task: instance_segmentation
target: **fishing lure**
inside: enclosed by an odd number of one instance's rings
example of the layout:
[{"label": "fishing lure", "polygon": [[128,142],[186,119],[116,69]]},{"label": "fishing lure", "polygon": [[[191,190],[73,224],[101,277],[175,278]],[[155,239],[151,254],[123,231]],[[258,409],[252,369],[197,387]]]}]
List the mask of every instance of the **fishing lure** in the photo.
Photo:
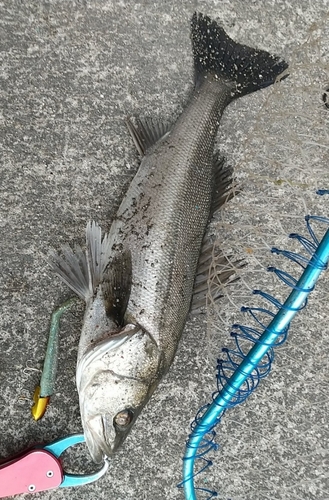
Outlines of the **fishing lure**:
[{"label": "fishing lure", "polygon": [[[214,440],[216,435],[215,428],[220,422],[226,410],[244,402],[257,387],[261,379],[269,374],[274,357],[274,348],[284,343],[287,338],[288,331],[291,321],[297,313],[307,305],[308,295],[313,289],[322,271],[326,269],[329,259],[329,228],[326,232],[321,241],[319,241],[312,227],[312,223],[317,222],[329,225],[329,219],[323,217],[306,215],[305,220],[308,233],[308,238],[294,233],[288,236],[298,241],[308,256],[276,248],[272,248],[271,252],[285,257],[301,266],[304,270],[298,280],[288,273],[271,266],[267,270],[274,273],[285,285],[289,286],[292,290],[285,302],[281,302],[271,295],[260,290],[254,290],[253,293],[262,297],[268,305],[265,307],[242,307],[242,312],[247,313],[252,319],[255,326],[233,325],[231,334],[235,343],[235,349],[222,348],[223,355],[222,359],[218,360],[217,371],[217,391],[212,395],[213,401],[205,405],[200,409],[191,425],[191,433],[186,444],[185,454],[183,458],[183,480],[178,486],[184,489],[186,500],[197,500],[196,491],[203,491],[210,495],[209,500],[218,494],[213,490],[194,486],[194,477],[212,464],[205,456],[211,450],[216,450],[218,446]],[[198,472],[194,472],[195,459],[200,459],[205,463]],[[270,311],[267,306],[272,304],[277,310],[276,314]],[[252,346],[247,354],[245,344],[246,340]],[[329,190],[319,190],[320,195],[328,194]],[[269,318],[268,326],[264,324],[264,316]]]},{"label": "fishing lure", "polygon": [[66,301],[54,311],[52,315],[49,335],[44,363],[40,383],[36,388],[33,397],[34,404],[31,409],[32,416],[36,421],[42,418],[48,406],[50,398],[54,391],[57,372],[58,357],[59,327],[60,319],[65,311],[72,307],[73,304],[77,302],[78,299],[74,297]]}]

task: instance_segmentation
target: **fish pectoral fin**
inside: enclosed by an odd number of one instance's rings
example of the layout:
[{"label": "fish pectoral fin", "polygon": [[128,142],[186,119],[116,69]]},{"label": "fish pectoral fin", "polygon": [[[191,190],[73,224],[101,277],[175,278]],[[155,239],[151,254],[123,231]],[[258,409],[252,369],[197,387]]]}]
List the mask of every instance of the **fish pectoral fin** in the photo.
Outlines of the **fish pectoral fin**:
[{"label": "fish pectoral fin", "polygon": [[238,271],[246,265],[242,259],[238,260],[233,260],[232,256],[225,256],[220,249],[217,249],[211,241],[206,241],[202,247],[199,259],[197,271],[195,279],[193,292],[190,311],[193,314],[198,314],[206,307],[209,302],[214,302],[224,295],[223,288],[229,284],[234,282],[239,278]]},{"label": "fish pectoral fin", "polygon": [[61,277],[64,282],[81,298],[87,302],[92,296],[97,286],[101,283],[104,270],[109,261],[111,250],[111,245],[107,234],[102,236],[101,228],[93,221],[87,223],[86,232],[86,251],[84,252],[80,246],[76,246],[74,250],[68,245],[62,245],[61,254],[51,250],[48,258],[48,262],[54,272]]},{"label": "fish pectoral fin", "polygon": [[91,285],[94,293],[98,286],[103,280],[103,274],[109,262],[112,251],[112,244],[108,234],[106,233],[102,236],[102,231],[99,225],[96,222],[92,221],[87,223],[86,232],[86,253],[88,262]]},{"label": "fish pectoral fin", "polygon": [[119,326],[122,326],[124,322],[124,317],[127,307],[130,295],[132,279],[132,263],[130,251],[124,251],[114,256],[104,273],[102,284],[102,290],[106,312]]},{"label": "fish pectoral fin", "polygon": [[47,261],[53,271],[83,300],[87,301],[92,294],[92,290],[90,285],[88,265],[86,255],[83,251],[80,246],[76,246],[73,251],[69,245],[63,245],[61,248],[61,254],[59,254],[54,250],[50,251]]},{"label": "fish pectoral fin", "polygon": [[125,120],[129,131],[137,150],[141,156],[145,155],[146,151],[162,138],[170,131],[172,124],[160,121],[154,118],[149,117],[141,118],[135,118],[136,126],[132,121],[129,117]]},{"label": "fish pectoral fin", "polygon": [[226,165],[225,158],[218,153],[215,153],[213,160],[214,164],[214,189],[212,199],[212,203],[210,211],[210,218],[212,218],[215,212],[236,195],[240,191],[238,188],[233,176],[233,171],[232,167]]}]

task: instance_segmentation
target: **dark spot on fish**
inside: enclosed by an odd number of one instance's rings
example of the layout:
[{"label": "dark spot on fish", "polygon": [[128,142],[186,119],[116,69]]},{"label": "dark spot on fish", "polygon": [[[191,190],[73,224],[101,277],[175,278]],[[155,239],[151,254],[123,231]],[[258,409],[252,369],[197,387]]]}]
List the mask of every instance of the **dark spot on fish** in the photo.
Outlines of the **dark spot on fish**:
[{"label": "dark spot on fish", "polygon": [[147,210],[150,205],[151,201],[151,197],[149,197],[147,201],[141,208],[143,211]]},{"label": "dark spot on fish", "polygon": [[328,98],[329,91],[329,87],[328,85],[325,89],[325,91],[322,96],[322,99],[327,109],[328,108],[329,110],[329,96]]},{"label": "dark spot on fish", "polygon": [[139,313],[140,315],[144,313],[145,311],[145,309],[142,309]]},{"label": "dark spot on fish", "polygon": [[112,250],[115,251],[117,251],[122,252],[123,250],[123,244],[121,243],[114,243],[112,246]]}]

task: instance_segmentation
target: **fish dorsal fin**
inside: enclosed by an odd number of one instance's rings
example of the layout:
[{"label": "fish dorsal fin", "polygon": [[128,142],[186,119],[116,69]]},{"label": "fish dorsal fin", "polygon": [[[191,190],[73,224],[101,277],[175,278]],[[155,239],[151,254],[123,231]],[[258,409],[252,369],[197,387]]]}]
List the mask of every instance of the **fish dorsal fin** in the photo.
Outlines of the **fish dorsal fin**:
[{"label": "fish dorsal fin", "polygon": [[123,326],[124,322],[124,317],[127,307],[130,295],[132,276],[132,263],[130,250],[116,254],[108,266],[104,274],[102,284],[102,289],[106,312],[119,326]]},{"label": "fish dorsal fin", "polygon": [[141,156],[145,155],[146,151],[167,134],[170,130],[172,125],[168,123],[158,120],[154,118],[147,117],[140,119],[135,117],[136,126],[132,120],[128,117],[126,121],[127,126],[136,148]]},{"label": "fish dorsal fin", "polygon": [[62,278],[62,279],[78,296],[87,302],[92,297],[95,290],[100,283],[104,272],[110,258],[111,247],[107,233],[102,239],[101,228],[94,222],[88,222],[86,230],[86,252],[83,252],[80,246],[76,246],[73,251],[69,245],[62,246],[61,255],[54,251],[51,251],[49,256],[48,261],[53,271]]},{"label": "fish dorsal fin", "polygon": [[234,196],[238,191],[236,184],[233,177],[233,169],[229,166],[226,165],[225,158],[218,153],[215,153],[213,160],[214,164],[214,188],[210,213],[210,218],[212,218],[215,212]]},{"label": "fish dorsal fin", "polygon": [[238,274],[238,270],[244,267],[245,263],[242,259],[233,261],[232,256],[225,256],[220,249],[215,246],[213,242],[209,239],[204,242],[201,250],[195,280],[190,312],[195,315],[200,312],[206,307],[208,294],[214,302],[223,296],[223,286],[239,279]]}]

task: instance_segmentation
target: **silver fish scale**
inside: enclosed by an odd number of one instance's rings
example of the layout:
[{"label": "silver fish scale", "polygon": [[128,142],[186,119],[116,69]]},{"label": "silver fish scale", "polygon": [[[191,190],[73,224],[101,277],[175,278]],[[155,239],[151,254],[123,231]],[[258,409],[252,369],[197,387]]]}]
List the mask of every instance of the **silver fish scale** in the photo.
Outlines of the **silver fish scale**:
[{"label": "silver fish scale", "polygon": [[132,287],[126,315],[126,321],[138,324],[151,335],[156,342],[163,357],[163,371],[167,370],[171,363],[186,320],[190,304],[200,248],[209,216],[213,191],[214,175],[213,148],[221,114],[230,99],[230,85],[216,81],[207,80],[193,95],[189,105],[168,136],[148,151],[142,161],[139,169],[129,188],[111,228],[110,235],[114,250],[130,249],[132,256]]}]

